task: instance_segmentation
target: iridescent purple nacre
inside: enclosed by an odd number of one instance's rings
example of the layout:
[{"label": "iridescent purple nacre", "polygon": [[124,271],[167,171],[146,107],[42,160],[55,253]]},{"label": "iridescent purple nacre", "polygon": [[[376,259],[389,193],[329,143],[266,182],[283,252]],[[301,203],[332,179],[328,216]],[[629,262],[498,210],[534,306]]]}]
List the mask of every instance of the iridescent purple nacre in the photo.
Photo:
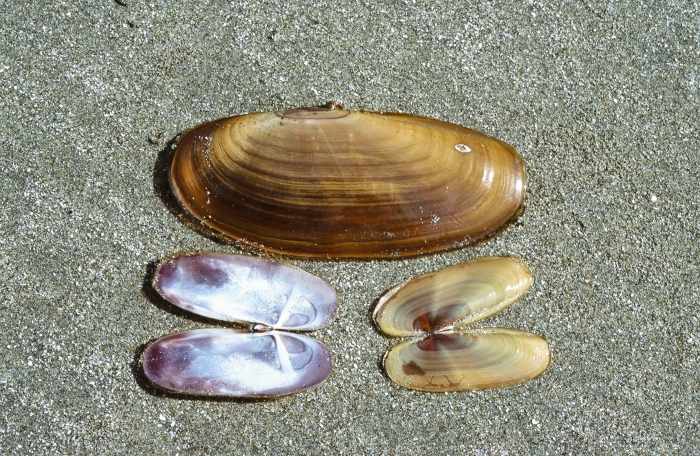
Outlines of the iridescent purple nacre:
[{"label": "iridescent purple nacre", "polygon": [[310,330],[324,327],[331,323],[337,312],[337,298],[331,287],[321,279],[295,267],[245,256],[206,252],[182,252],[164,260],[154,274],[153,287],[166,299],[175,305],[201,316],[238,323],[248,329],[204,329],[184,332],[162,337],[145,350],[143,363],[145,376],[155,384],[166,389],[185,394],[243,397],[271,397],[291,394],[316,386],[329,376],[332,368],[331,351],[322,343],[309,337],[277,330]]},{"label": "iridescent purple nacre", "polygon": [[332,364],[330,351],[324,344],[308,337],[296,334],[273,331],[261,333],[251,333],[244,330],[221,328],[211,328],[178,333],[163,337],[148,347],[144,355],[144,371],[149,380],[166,389],[187,394],[244,397],[272,397],[296,393],[318,385],[330,375]]},{"label": "iridescent purple nacre", "polygon": [[153,286],[164,298],[179,307],[196,314],[218,320],[245,323],[261,323],[273,328],[305,331],[325,327],[331,323],[337,312],[337,299],[334,291],[325,281],[298,268],[280,263],[258,259],[248,256],[208,252],[184,252],[165,259],[159,266],[154,277]]}]

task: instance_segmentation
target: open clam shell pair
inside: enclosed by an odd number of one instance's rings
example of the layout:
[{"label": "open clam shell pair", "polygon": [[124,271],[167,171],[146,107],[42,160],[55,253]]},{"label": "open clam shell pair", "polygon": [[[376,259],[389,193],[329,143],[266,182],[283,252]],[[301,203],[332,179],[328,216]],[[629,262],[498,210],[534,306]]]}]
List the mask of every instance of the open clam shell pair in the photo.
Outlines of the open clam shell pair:
[{"label": "open clam shell pair", "polygon": [[170,182],[175,197],[186,210],[203,224],[240,242],[278,253],[311,257],[353,258],[391,258],[412,256],[460,247],[481,239],[498,229],[518,211],[522,203],[525,189],[524,167],[520,157],[511,146],[470,129],[437,120],[407,115],[314,108],[299,108],[280,112],[257,113],[213,121],[185,132],[179,140],[170,171]]},{"label": "open clam shell pair", "polygon": [[399,385],[416,390],[436,392],[475,390],[513,386],[527,381],[541,374],[550,364],[551,356],[548,343],[541,337],[525,332],[510,329],[494,328],[463,330],[464,326],[492,315],[513,303],[527,292],[533,281],[527,265],[515,259],[504,257],[488,257],[471,261],[421,276],[391,290],[381,298],[373,314],[374,322],[387,335],[398,337],[425,336],[422,340],[403,342],[391,348],[384,357],[384,367],[390,378]]},{"label": "open clam shell pair", "polygon": [[335,292],[326,282],[296,267],[246,256],[217,253],[184,252],[165,259],[154,274],[153,286],[164,298],[176,306],[201,316],[237,324],[240,328],[211,328],[183,332],[163,337],[149,346],[143,354],[144,373],[151,382],[165,389],[185,394],[243,397],[272,397],[290,394],[316,386],[328,377],[332,369],[330,350],[322,343],[309,337],[286,331],[310,331],[328,326],[335,317],[338,307]]}]

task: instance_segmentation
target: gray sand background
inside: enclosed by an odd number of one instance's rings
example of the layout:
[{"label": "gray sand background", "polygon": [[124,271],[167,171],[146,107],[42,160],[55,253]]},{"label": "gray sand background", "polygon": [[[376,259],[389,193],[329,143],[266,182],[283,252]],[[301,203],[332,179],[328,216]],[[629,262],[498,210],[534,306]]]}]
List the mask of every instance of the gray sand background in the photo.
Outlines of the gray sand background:
[{"label": "gray sand background", "polygon": [[[699,362],[700,146],[700,8],[696,2],[472,2],[223,2],[105,1],[36,2],[3,1],[0,5],[0,451],[4,454],[543,454],[691,454],[700,452]],[[513,144],[529,168],[525,213],[502,233],[475,247],[403,261],[363,262],[290,261],[329,281],[339,294],[342,309],[333,327],[314,334],[332,349],[336,366],[330,380],[314,390],[277,400],[254,402],[174,398],[153,392],[139,375],[139,357],[146,343],[171,332],[207,325],[164,310],[144,282],[158,259],[184,249],[236,250],[204,236],[185,225],[162,200],[163,158],[179,132],[201,122],[235,114],[323,104],[332,99],[354,109],[400,111],[437,118],[474,128]],[[370,323],[370,307],[385,290],[414,276],[479,256],[507,254],[523,258],[534,272],[535,286],[523,300],[479,325],[512,327],[541,335],[551,342],[554,363],[540,378],[515,388],[468,393],[428,394],[400,389],[379,370],[380,357],[395,341],[380,335]]]}]

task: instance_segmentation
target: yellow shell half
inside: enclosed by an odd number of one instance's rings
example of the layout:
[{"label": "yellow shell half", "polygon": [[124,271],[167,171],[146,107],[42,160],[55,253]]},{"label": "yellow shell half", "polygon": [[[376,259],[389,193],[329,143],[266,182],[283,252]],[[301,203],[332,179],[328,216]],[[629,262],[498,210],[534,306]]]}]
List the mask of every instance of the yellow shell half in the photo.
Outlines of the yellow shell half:
[{"label": "yellow shell half", "polygon": [[536,377],[546,370],[552,360],[548,343],[541,337],[521,331],[499,328],[488,329],[473,330],[462,333],[433,334],[422,340],[414,342],[404,342],[393,347],[385,355],[384,366],[391,379],[401,386],[421,391],[440,392],[478,390],[506,387],[521,384]]},{"label": "yellow shell half", "polygon": [[387,292],[380,300],[373,314],[374,321],[385,334],[397,337],[411,336],[448,330],[478,321],[496,313],[513,303],[525,294],[532,286],[532,277],[529,269],[522,261],[508,257],[486,257],[463,263],[417,277]]}]

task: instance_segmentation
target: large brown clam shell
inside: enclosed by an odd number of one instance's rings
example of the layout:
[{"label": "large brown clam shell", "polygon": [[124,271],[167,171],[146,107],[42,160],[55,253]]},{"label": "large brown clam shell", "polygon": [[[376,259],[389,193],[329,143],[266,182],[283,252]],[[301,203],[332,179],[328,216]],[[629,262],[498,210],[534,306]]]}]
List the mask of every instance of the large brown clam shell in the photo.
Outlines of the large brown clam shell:
[{"label": "large brown clam shell", "polygon": [[500,227],[518,211],[524,195],[524,173],[522,160],[509,145],[467,128],[432,119],[399,114],[387,114],[313,108],[300,108],[286,111],[253,114],[213,121],[186,132],[179,141],[172,163],[170,178],[174,194],[186,210],[209,227],[240,241],[278,253],[316,257],[359,258],[388,258],[409,256],[455,248],[481,239]]},{"label": "large brown clam shell", "polygon": [[463,326],[495,314],[523,296],[531,288],[532,278],[529,268],[521,261],[510,257],[484,257],[420,276],[387,292],[380,300],[373,315],[376,324],[386,334],[397,337],[412,336],[427,332],[432,333]]},{"label": "large brown clam shell", "polygon": [[422,340],[415,342],[404,342],[393,347],[385,355],[384,366],[391,380],[404,387],[421,391],[442,392],[477,390],[518,385],[536,377],[546,370],[550,363],[551,356],[548,343],[540,337],[526,332],[500,328],[493,328],[457,333],[445,333],[433,334]]}]

